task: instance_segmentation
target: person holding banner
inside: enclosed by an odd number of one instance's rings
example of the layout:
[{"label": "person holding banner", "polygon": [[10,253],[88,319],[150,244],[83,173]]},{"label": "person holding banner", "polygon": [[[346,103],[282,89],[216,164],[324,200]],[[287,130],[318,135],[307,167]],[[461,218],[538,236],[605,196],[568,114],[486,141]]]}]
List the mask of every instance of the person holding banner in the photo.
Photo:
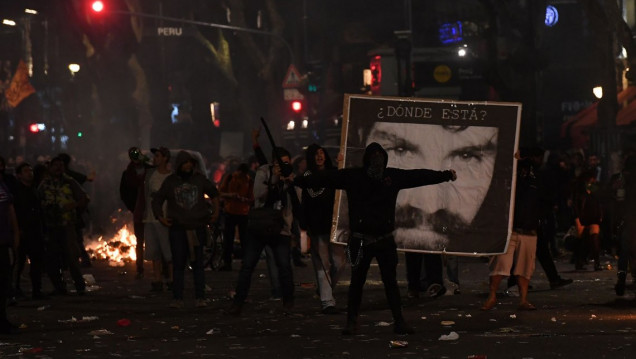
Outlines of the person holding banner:
[{"label": "person holding banner", "polygon": [[539,190],[539,182],[533,170],[531,157],[517,152],[514,157],[518,159],[517,180],[514,207],[513,231],[507,250],[504,254],[491,257],[489,265],[490,271],[489,295],[481,310],[488,311],[496,305],[496,293],[499,286],[504,277],[508,277],[512,272],[516,276],[519,289],[519,310],[536,310],[536,307],[527,300],[529,282],[534,272],[535,266],[537,239],[537,230],[539,226],[541,194]]},{"label": "person holding banner", "polygon": [[366,139],[366,144],[377,142],[388,152],[389,166],[402,169],[423,168],[454,168],[462,179],[461,183],[455,183],[432,187],[425,186],[402,191],[397,198],[395,239],[399,248],[428,251],[464,252],[468,249],[473,253],[477,247],[483,248],[483,252],[501,252],[495,249],[495,243],[488,243],[488,238],[484,238],[483,243],[465,242],[466,233],[473,229],[474,222],[491,187],[497,154],[498,129],[494,127],[474,126],[450,126],[410,123],[374,122]]},{"label": "person holding banner", "polygon": [[332,188],[345,190],[348,200],[350,236],[347,250],[352,267],[351,281],[349,286],[347,322],[342,334],[347,335],[357,334],[358,328],[358,317],[362,296],[362,291],[372,259],[376,257],[387,297],[394,320],[394,332],[398,334],[411,334],[415,331],[407,325],[402,315],[400,292],[397,284],[396,273],[398,260],[397,247],[394,239],[396,202],[399,190],[457,180],[457,176],[454,170],[438,171],[423,169],[404,170],[388,167],[388,153],[379,143],[371,143],[365,149],[362,167],[318,172],[309,176],[295,177],[294,184],[302,188]]}]

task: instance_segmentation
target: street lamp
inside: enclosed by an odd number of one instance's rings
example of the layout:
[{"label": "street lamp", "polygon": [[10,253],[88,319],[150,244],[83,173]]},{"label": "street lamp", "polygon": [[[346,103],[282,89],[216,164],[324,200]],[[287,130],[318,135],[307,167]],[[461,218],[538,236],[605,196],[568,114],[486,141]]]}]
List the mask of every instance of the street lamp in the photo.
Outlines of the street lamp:
[{"label": "street lamp", "polygon": [[601,99],[603,96],[603,88],[601,86],[597,86],[593,88],[593,93],[597,99]]},{"label": "street lamp", "polygon": [[8,19],[3,19],[2,22],[4,25],[11,26],[16,26],[16,22],[14,20]]},{"label": "street lamp", "polygon": [[68,68],[73,76],[74,75],[80,70],[80,65],[75,63],[72,63],[68,65]]}]

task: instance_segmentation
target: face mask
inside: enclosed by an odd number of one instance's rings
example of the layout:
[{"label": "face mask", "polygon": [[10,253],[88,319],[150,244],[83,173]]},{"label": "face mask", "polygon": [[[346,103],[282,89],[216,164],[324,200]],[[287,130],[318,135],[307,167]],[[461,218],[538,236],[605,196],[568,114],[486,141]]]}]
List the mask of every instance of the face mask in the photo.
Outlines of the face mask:
[{"label": "face mask", "polygon": [[178,176],[185,180],[189,179],[192,176],[193,172],[193,171],[188,172],[180,170],[178,170],[177,173]]},{"label": "face mask", "polygon": [[385,167],[384,164],[384,159],[382,155],[378,153],[374,153],[369,159],[369,165],[367,169],[367,175],[372,179],[378,181],[382,180]]}]

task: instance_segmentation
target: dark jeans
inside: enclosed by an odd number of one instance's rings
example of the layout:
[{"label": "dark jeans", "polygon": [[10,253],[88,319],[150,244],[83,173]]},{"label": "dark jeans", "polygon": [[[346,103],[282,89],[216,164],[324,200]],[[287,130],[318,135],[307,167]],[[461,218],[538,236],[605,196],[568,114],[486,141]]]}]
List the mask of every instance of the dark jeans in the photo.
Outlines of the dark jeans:
[{"label": "dark jeans", "polygon": [[26,229],[23,229],[19,245],[14,277],[15,281],[14,285],[16,289],[20,289],[20,278],[28,256],[30,263],[29,273],[32,286],[32,294],[37,294],[41,293],[42,283],[42,275],[45,269],[45,244],[43,235],[39,230],[34,231]]},{"label": "dark jeans", "polygon": [[[407,274],[408,290],[425,290],[432,284],[439,284],[443,286],[443,262],[440,254],[419,253],[407,252],[405,254]],[[453,272],[451,269],[449,276],[450,277]]]},{"label": "dark jeans", "polygon": [[636,278],[636,223],[630,220],[626,220],[619,232],[620,244],[620,251],[616,269],[620,272],[627,272],[628,267],[631,267],[631,271],[632,277]]},{"label": "dark jeans", "polygon": [[66,285],[63,279],[62,270],[64,263],[68,264],[69,271],[74,282],[76,290],[79,292],[85,291],[85,283],[80,268],[79,259],[80,253],[76,237],[76,233],[74,225],[62,227],[51,227],[47,228],[48,244],[48,257],[49,272],[52,277],[53,284],[58,292],[66,292]]},{"label": "dark jeans", "polygon": [[182,300],[183,298],[185,270],[187,263],[191,264],[193,271],[195,294],[196,299],[204,299],[204,294],[205,284],[203,262],[203,246],[206,240],[206,227],[199,227],[194,230],[198,240],[197,244],[191,246],[188,238],[186,229],[176,225],[169,227],[169,237],[173,260],[173,299]]},{"label": "dark jeans", "polygon": [[280,281],[280,285],[282,289],[282,298],[284,303],[289,303],[293,302],[294,287],[293,282],[293,276],[290,258],[290,247],[291,237],[280,235],[273,238],[260,238],[253,236],[248,236],[247,240],[243,240],[244,250],[242,263],[237,282],[236,293],[233,303],[241,305],[246,300],[251,284],[251,278],[263,250],[268,245],[272,250],[275,262],[279,272]]},{"label": "dark jeans", "polygon": [[76,237],[78,244],[78,248],[80,252],[80,254],[81,262],[85,264],[90,264],[91,260],[89,255],[87,251],[86,250],[84,243],[84,237],[83,226],[76,226]]},{"label": "dark jeans", "polygon": [[553,259],[550,249],[551,242],[554,237],[553,226],[548,221],[547,223],[542,220],[537,235],[536,257],[545,272],[549,282],[557,282],[560,278],[555,265]]},{"label": "dark jeans", "polygon": [[[384,285],[386,296],[394,319],[396,323],[403,321],[401,305],[401,299],[396,277],[396,272],[398,261],[398,256],[395,243],[392,239],[390,240],[383,240],[363,247],[362,251],[362,255],[357,266],[352,267],[351,279],[348,296],[348,308],[347,319],[349,323],[355,323],[359,314],[362,296],[363,287],[366,281],[367,274],[370,267],[371,261],[375,258],[379,266],[382,281]],[[358,251],[357,245],[353,244],[350,248],[351,255],[354,256]]]},{"label": "dark jeans", "polygon": [[11,269],[13,265],[12,260],[12,248],[8,246],[2,245],[0,247],[0,324],[4,324],[8,321],[6,309],[10,283]]},{"label": "dark jeans", "polygon": [[136,263],[137,273],[140,274],[144,273],[144,222],[134,222],[133,226],[134,232],[136,239],[136,249],[135,247],[136,255]]},{"label": "dark jeans", "polygon": [[229,267],[232,263],[232,256],[234,248],[234,242],[236,227],[238,227],[239,238],[242,247],[247,235],[247,215],[235,215],[226,213],[224,230],[223,245],[224,252],[223,254],[224,264]]},{"label": "dark jeans", "polygon": [[423,253],[405,252],[406,273],[408,290],[411,291],[421,291],[420,285],[423,257]]}]

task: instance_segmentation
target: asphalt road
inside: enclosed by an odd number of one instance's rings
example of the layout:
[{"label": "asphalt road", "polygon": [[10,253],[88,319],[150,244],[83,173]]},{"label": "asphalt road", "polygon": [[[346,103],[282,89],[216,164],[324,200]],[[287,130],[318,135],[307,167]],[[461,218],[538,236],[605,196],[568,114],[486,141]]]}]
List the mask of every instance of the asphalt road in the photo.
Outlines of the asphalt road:
[{"label": "asphalt road", "polygon": [[[250,297],[241,317],[237,318],[225,314],[239,265],[236,261],[232,272],[206,272],[210,305],[205,308],[194,308],[192,277],[187,273],[184,309],[169,309],[170,292],[150,293],[150,278],[135,279],[134,266],[110,267],[107,262],[98,261],[84,271],[95,279],[95,283],[85,296],[71,295],[38,301],[24,299],[9,309],[10,320],[21,325],[21,334],[0,337],[0,358],[24,357],[41,358],[413,358],[468,358],[472,355],[495,358],[636,358],[636,309],[633,285],[629,286],[626,295],[620,299],[613,292],[616,270],[575,272],[565,257],[556,262],[563,276],[574,279],[574,284],[552,291],[538,263],[529,298],[539,309],[535,312],[517,311],[517,298],[500,295],[497,307],[488,313],[478,310],[486,297],[488,276],[487,264],[479,258],[460,258],[461,294],[403,301],[406,320],[416,329],[415,335],[399,336],[394,334],[377,266],[371,268],[363,299],[360,335],[346,338],[340,334],[346,314],[320,315],[311,262],[306,258],[307,268],[295,268],[296,307],[292,313],[284,313],[281,301],[269,301],[270,286],[263,260],[255,274]],[[348,281],[342,281],[336,289],[337,305],[344,310]],[[402,254],[399,272],[402,292],[406,293],[404,262]],[[395,340],[408,342],[407,347],[391,348],[389,344]],[[439,340],[452,332],[458,334],[455,340]],[[22,288],[30,288],[25,274]],[[614,260],[608,257],[606,264],[613,267]]]}]

